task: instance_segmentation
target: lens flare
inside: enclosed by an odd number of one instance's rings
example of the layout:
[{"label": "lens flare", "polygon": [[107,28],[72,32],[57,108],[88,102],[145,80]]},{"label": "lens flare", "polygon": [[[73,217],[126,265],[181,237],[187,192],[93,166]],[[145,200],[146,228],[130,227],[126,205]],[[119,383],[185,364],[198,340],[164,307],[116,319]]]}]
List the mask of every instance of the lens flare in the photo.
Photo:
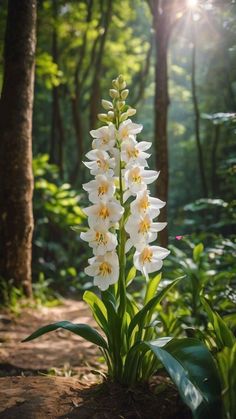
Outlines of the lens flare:
[{"label": "lens flare", "polygon": [[187,0],[187,5],[188,7],[193,9],[193,8],[197,7],[198,3],[198,0]]}]

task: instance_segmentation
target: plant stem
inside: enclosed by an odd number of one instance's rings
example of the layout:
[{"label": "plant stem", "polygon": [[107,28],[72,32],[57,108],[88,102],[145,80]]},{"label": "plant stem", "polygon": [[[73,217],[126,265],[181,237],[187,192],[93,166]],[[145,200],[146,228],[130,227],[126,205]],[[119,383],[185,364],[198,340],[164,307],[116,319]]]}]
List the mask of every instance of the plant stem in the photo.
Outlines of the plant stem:
[{"label": "plant stem", "polygon": [[[125,252],[126,234],[124,226],[125,217],[124,213],[119,224],[119,263],[120,267],[119,284],[119,288],[120,302],[118,312],[122,320],[126,310],[126,284],[125,280],[126,280],[125,276],[126,258]],[[119,163],[119,181],[120,199],[120,203],[122,207],[124,207],[123,196],[123,184],[122,173],[121,158],[120,154]],[[119,119],[119,112],[118,110],[116,125],[118,130],[120,124]],[[120,151],[120,147],[119,145],[119,153]]]}]

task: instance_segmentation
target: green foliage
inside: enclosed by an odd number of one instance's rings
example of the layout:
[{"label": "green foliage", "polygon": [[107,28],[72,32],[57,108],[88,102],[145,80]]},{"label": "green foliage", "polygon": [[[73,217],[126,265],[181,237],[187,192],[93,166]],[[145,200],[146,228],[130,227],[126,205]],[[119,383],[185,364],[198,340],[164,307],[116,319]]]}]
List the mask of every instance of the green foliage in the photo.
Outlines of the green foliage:
[{"label": "green foliage", "polygon": [[[0,308],[2,307],[6,307],[15,314],[19,313],[21,308],[21,304],[20,302],[22,298],[24,295],[23,290],[14,286],[13,281],[9,281],[7,282],[4,278],[0,277]],[[2,304],[3,301],[3,306]]]},{"label": "green foliage", "polygon": [[83,265],[83,261],[87,256],[84,252],[84,248],[75,232],[72,231],[71,227],[81,227],[85,218],[82,210],[79,204],[80,196],[68,183],[63,183],[59,178],[58,169],[55,165],[51,165],[48,160],[48,155],[41,155],[34,159],[33,167],[35,178],[34,207],[35,229],[34,235],[33,264],[33,270],[35,277],[41,271],[53,288],[55,288],[60,291],[64,291],[69,288],[74,289],[81,289],[83,286],[83,274],[76,270]]},{"label": "green foliage", "polygon": [[218,373],[212,357],[205,346],[199,341],[195,339],[171,339],[166,345],[162,347],[162,340],[143,344],[151,350],[162,363],[165,367],[178,389],[183,400],[191,410],[195,419],[203,419],[207,416],[221,419],[221,398],[220,400],[221,388]]},{"label": "green foliage", "polygon": [[235,400],[236,388],[236,338],[221,316],[213,310],[205,298],[201,298],[201,301],[208,316],[209,328],[207,332],[203,338],[214,351],[221,379],[222,389],[223,413],[223,419],[229,419],[236,417],[236,404]]},{"label": "green foliage", "polygon": [[22,341],[25,342],[32,340],[45,334],[49,332],[57,330],[58,328],[62,328],[78,335],[82,337],[92,343],[107,350],[107,346],[105,341],[101,335],[94,329],[88,325],[82,324],[74,324],[70,322],[66,321],[62,321],[60,322],[54,323],[39,329],[27,338]]},{"label": "green foliage", "polygon": [[[206,328],[206,317],[200,301],[200,295],[206,296],[214,307],[229,317],[229,321],[234,321],[235,303],[235,278],[236,268],[234,263],[235,259],[236,250],[234,238],[230,239],[224,239],[221,237],[210,236],[208,244],[204,248],[203,243],[197,243],[196,245],[186,237],[179,242],[179,246],[171,246],[172,254],[169,268],[173,276],[184,274],[186,275],[186,279],[180,283],[178,289],[169,296],[169,303],[164,314],[161,314],[163,321],[167,323],[171,328],[174,323],[176,327],[176,333],[180,331],[179,326],[181,322],[183,327],[190,327],[197,325]],[[179,320],[175,322],[169,309],[170,305],[175,307],[175,313],[179,314],[175,317]],[[203,236],[207,242],[207,236]]]},{"label": "green foliage", "polygon": [[61,70],[59,70],[58,65],[54,62],[53,61],[52,57],[49,53],[45,52],[44,52],[37,54],[36,65],[36,76],[38,76],[38,80],[49,90],[53,88],[53,86],[58,86],[63,80],[63,74]]}]

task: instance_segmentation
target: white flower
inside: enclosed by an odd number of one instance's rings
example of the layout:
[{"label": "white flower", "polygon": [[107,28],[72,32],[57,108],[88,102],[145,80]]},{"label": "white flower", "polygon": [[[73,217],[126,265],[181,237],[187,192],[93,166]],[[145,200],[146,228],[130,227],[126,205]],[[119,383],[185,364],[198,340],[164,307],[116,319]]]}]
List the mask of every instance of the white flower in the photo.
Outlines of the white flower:
[{"label": "white flower", "polygon": [[121,124],[118,130],[118,139],[121,141],[126,140],[128,139],[130,135],[135,135],[141,132],[143,127],[141,124],[138,124],[134,123],[129,119],[121,123]]},{"label": "white flower", "polygon": [[114,172],[113,171],[113,170],[115,166],[115,159],[110,157],[108,153],[106,151],[102,150],[95,149],[90,151],[86,154],[86,157],[90,160],[92,161],[88,162],[83,162],[85,166],[89,168],[91,172],[92,175],[105,174],[108,176],[112,176]]},{"label": "white flower", "polygon": [[166,227],[167,223],[153,222],[150,216],[146,214],[142,217],[138,217],[138,219],[136,215],[131,215],[125,225],[125,229],[127,233],[129,233],[130,237],[130,241],[133,246],[137,249],[141,249],[147,244],[156,240],[157,236],[157,232],[161,231]]},{"label": "white flower", "polygon": [[118,222],[122,215],[124,211],[124,208],[116,201],[114,200],[110,202],[102,202],[102,201],[89,207],[83,209],[83,210],[88,217],[88,223],[90,228],[96,227],[99,223],[103,223],[106,228],[109,228],[111,224]]},{"label": "white flower", "polygon": [[156,218],[160,213],[160,209],[165,206],[165,202],[160,200],[160,199],[152,197],[148,194],[151,193],[147,190],[145,190],[138,193],[136,198],[130,205],[131,213],[138,216],[141,215],[149,214],[151,218]]},{"label": "white flower", "polygon": [[113,197],[115,190],[114,178],[110,177],[106,177],[105,175],[97,175],[96,179],[89,182],[85,184],[83,184],[83,189],[88,192],[89,196],[89,200],[93,203],[97,203],[102,200],[106,200],[106,201]]},{"label": "white flower", "polygon": [[114,251],[118,243],[117,244],[117,239],[116,235],[109,232],[103,224],[99,224],[92,229],[86,232],[82,232],[80,236],[82,240],[89,242],[89,245],[93,250],[94,255],[105,255],[105,253],[109,252]]},{"label": "white flower", "polygon": [[89,266],[85,269],[85,273],[90,276],[94,277],[94,285],[99,287],[103,291],[108,289],[109,285],[113,284],[117,282],[119,277],[119,261],[116,252],[109,252],[102,256],[97,256],[89,259]]},{"label": "white flower", "polygon": [[163,261],[162,260],[170,253],[167,249],[157,246],[147,246],[140,251],[136,250],[135,254],[134,255],[134,266],[140,271],[141,271],[147,278],[149,273],[155,272],[161,269],[163,265]]},{"label": "white flower", "polygon": [[127,200],[129,196],[134,195],[136,195],[138,192],[143,191],[147,189],[147,184],[149,184],[156,180],[159,174],[159,172],[152,170],[144,170],[144,168],[139,166],[133,166],[133,167],[126,169],[124,175],[125,183],[127,190],[124,195],[124,200]]},{"label": "white flower", "polygon": [[104,151],[109,150],[115,146],[115,128],[113,124],[109,124],[111,125],[101,127],[100,129],[90,131],[91,135],[94,139],[92,143],[92,147],[95,149],[106,150]]},{"label": "white flower", "polygon": [[146,159],[150,157],[150,154],[144,152],[147,150],[151,147],[151,143],[143,141],[138,143],[135,139],[134,136],[130,136],[128,140],[122,142],[121,147],[121,160],[128,164],[129,165],[134,163],[138,165],[143,167],[147,166],[147,164]]}]

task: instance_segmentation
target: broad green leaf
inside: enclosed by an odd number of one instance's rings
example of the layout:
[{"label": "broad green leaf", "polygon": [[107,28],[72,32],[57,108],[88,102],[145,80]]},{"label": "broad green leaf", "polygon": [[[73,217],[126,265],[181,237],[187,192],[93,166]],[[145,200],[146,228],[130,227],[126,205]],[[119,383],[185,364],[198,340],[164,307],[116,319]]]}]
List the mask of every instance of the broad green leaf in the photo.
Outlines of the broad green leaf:
[{"label": "broad green leaf", "polygon": [[216,342],[218,346],[218,349],[222,349],[226,346],[231,347],[233,346],[236,340],[236,339],[231,331],[227,325],[221,317],[215,312],[212,309],[205,298],[201,297],[201,301],[208,315],[210,321],[213,327],[216,337]]},{"label": "broad green leaf", "polygon": [[133,266],[132,266],[126,278],[126,286],[130,285],[131,281],[132,282],[136,275],[136,268]]},{"label": "broad green leaf", "polygon": [[162,290],[145,305],[134,317],[130,323],[128,331],[129,337],[131,337],[133,331],[137,324],[141,327],[143,326],[143,322],[146,316],[149,312],[151,310],[158,304],[160,303],[165,296],[181,279],[185,278],[185,276],[181,276],[173,281],[172,283],[168,285]]},{"label": "broad green leaf", "polygon": [[107,315],[107,311],[105,305],[97,295],[90,291],[85,291],[84,296],[83,294],[83,299],[90,307],[92,311],[94,317],[96,321],[106,334],[108,333]]},{"label": "broad green leaf", "polygon": [[150,279],[147,285],[146,293],[145,298],[145,304],[148,303],[155,294],[158,286],[161,280],[162,275],[161,273]]},{"label": "broad green leaf", "polygon": [[22,341],[25,342],[32,340],[41,336],[49,332],[57,330],[58,328],[62,328],[78,335],[82,337],[88,341],[93,343],[96,345],[105,349],[109,349],[108,348],[107,344],[104,338],[93,328],[88,325],[84,324],[74,324],[68,321],[60,321],[62,322],[57,322],[40,328],[32,334]]},{"label": "broad green leaf", "polygon": [[194,262],[198,262],[202,253],[203,253],[204,247],[202,243],[200,243],[194,247],[193,252],[193,258]]},{"label": "broad green leaf", "polygon": [[217,353],[216,357],[221,377],[223,387],[222,392],[222,396],[224,407],[224,418],[236,418],[236,396],[235,398],[236,391],[236,342],[232,348],[226,347],[221,351]]},{"label": "broad green leaf", "polygon": [[220,378],[213,359],[207,347],[197,340],[189,338],[179,339],[174,338],[163,347],[163,340],[158,339],[157,341],[145,342],[141,345],[151,350],[162,363],[176,385],[183,400],[191,410],[195,419],[203,419],[207,418],[222,419],[221,409],[222,411],[221,398],[221,389]]}]

